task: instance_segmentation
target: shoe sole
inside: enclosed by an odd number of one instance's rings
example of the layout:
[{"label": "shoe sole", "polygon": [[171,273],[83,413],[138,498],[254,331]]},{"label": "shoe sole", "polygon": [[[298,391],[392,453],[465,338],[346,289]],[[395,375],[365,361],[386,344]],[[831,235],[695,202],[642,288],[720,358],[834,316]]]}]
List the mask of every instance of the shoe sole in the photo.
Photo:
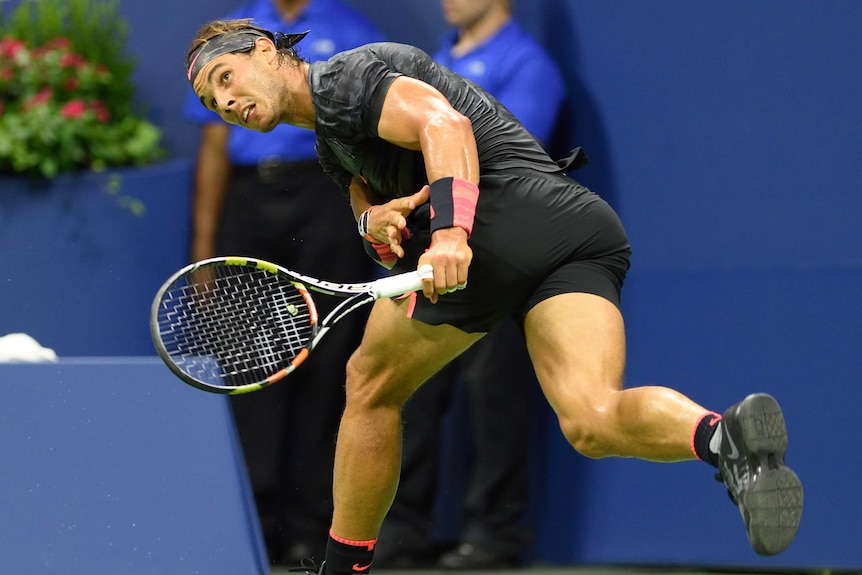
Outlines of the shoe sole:
[{"label": "shoe sole", "polygon": [[788,444],[786,427],[782,411],[774,398],[766,394],[755,394],[745,399],[740,407],[738,414],[742,432],[742,439],[751,468],[758,468],[762,471],[749,485],[742,495],[742,508],[750,542],[757,553],[763,555],[774,555],[786,549],[794,539],[800,523],[803,505],[803,489],[798,476],[784,464]]}]

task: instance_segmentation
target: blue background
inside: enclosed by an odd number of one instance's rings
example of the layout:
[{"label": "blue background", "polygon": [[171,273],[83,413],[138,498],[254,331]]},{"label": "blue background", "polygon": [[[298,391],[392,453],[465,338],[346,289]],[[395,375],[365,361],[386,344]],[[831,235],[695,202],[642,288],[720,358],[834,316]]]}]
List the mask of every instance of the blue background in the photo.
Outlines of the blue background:
[{"label": "blue background", "polygon": [[[775,559],[758,559],[748,547],[740,518],[703,463],[664,466],[628,461],[587,461],[571,452],[549,420],[545,442],[536,447],[545,457],[536,512],[536,556],[551,561],[862,568],[862,497],[857,486],[862,464],[855,440],[859,432],[855,411],[860,399],[862,308],[858,298],[862,276],[862,193],[862,125],[859,27],[862,22],[862,3],[850,1],[732,0],[715,5],[675,0],[638,1],[535,0],[517,3],[517,14],[562,66],[571,97],[568,120],[558,145],[582,144],[593,160],[577,177],[610,200],[620,212],[633,244],[633,267],[623,293],[630,347],[627,385],[660,384],[676,388],[718,412],[753,390],[768,391],[780,399],[790,426],[790,460],[806,485],[806,508],[798,539],[788,551]],[[188,160],[194,155],[197,132],[180,117],[185,87],[181,59],[196,27],[231,10],[237,2],[226,0],[176,2],[123,0],[120,6],[131,22],[130,48],[137,59],[138,96],[151,118],[164,128],[173,159]],[[411,42],[433,53],[444,26],[435,0],[354,1],[396,41]],[[89,350],[78,334],[144,325],[138,315],[97,324],[53,329],[38,339],[62,355],[151,355],[147,338],[127,342],[120,337]],[[6,236],[0,246],[7,263],[0,298],[5,303],[62,295],[58,286],[42,281],[44,293],[10,291],[8,280],[33,271],[15,257],[22,246]],[[21,330],[38,332],[47,320],[58,321],[55,307],[43,317],[35,308]],[[185,257],[184,230],[173,228],[176,250],[162,255],[180,260]],[[174,194],[187,199],[189,178],[179,178]],[[41,237],[49,255],[57,238]],[[107,301],[119,295],[108,288],[98,296]],[[143,302],[153,296],[149,285],[138,294]]]}]

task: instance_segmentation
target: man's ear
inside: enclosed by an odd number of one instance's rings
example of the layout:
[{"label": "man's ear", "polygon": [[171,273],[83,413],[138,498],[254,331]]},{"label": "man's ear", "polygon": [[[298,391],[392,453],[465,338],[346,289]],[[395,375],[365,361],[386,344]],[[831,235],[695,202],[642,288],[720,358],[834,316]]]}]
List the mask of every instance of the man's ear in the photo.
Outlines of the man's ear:
[{"label": "man's ear", "polygon": [[270,63],[278,58],[278,53],[274,43],[269,38],[263,37],[258,37],[255,42],[255,52],[260,54],[266,61]]}]

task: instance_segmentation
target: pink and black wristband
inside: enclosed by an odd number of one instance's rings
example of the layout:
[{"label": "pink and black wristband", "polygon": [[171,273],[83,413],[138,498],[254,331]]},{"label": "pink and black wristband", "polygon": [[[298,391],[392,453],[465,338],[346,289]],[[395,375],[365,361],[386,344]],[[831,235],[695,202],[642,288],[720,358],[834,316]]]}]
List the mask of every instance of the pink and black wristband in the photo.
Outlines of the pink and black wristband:
[{"label": "pink and black wristband", "polygon": [[455,227],[459,227],[465,230],[469,237],[472,233],[473,226],[479,194],[479,188],[471,182],[459,178],[448,177],[437,180],[430,184],[431,221],[430,228],[432,233],[440,229]]}]

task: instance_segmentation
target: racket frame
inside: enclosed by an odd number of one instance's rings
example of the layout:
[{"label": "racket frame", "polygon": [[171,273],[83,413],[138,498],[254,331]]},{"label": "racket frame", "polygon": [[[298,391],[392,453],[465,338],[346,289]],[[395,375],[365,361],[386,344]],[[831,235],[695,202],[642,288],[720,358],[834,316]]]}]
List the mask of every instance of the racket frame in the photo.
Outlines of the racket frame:
[{"label": "racket frame", "polygon": [[[237,395],[259,390],[269,386],[284,378],[302,364],[332,326],[351,312],[378,299],[395,297],[421,289],[423,280],[433,278],[433,269],[428,265],[422,266],[419,270],[382,278],[366,283],[339,283],[319,279],[292,271],[273,263],[255,258],[239,256],[225,256],[206,259],[187,265],[170,276],[159,289],[152,303],[150,317],[150,329],[157,353],[173,373],[186,383],[196,388],[219,394]],[[182,277],[207,268],[222,266],[236,266],[251,267],[286,278],[301,294],[309,310],[312,333],[306,346],[300,350],[289,364],[261,381],[237,386],[221,386],[199,380],[187,373],[176,363],[163,342],[159,325],[159,314],[164,296],[173,285]],[[332,296],[347,298],[340,303],[319,322],[316,306],[309,290]]]}]

